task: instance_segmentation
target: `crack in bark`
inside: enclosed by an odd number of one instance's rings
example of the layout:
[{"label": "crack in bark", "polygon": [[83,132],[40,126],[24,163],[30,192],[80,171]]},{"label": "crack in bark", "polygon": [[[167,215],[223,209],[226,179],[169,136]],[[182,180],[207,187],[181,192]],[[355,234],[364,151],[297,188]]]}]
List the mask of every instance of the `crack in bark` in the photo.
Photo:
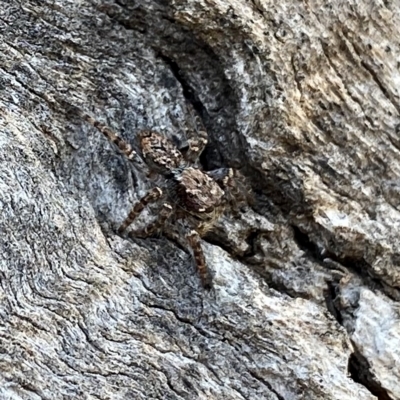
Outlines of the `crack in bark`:
[{"label": "crack in bark", "polygon": [[343,87],[346,91],[347,95],[359,106],[362,111],[365,118],[370,124],[371,127],[373,127],[373,121],[371,117],[366,113],[361,102],[352,94],[345,82],[344,78],[340,72],[339,72],[334,63],[329,55],[328,45],[324,42],[325,41],[320,40],[321,47],[325,56],[326,59],[330,66],[342,83]]},{"label": "crack in bark", "polygon": [[[351,377],[355,382],[359,383],[368,389],[373,395],[377,396],[378,400],[396,400],[388,394],[387,390],[383,388],[381,384],[376,378],[371,370],[370,364],[366,358],[362,355],[360,351],[356,350],[355,352],[350,355],[348,367],[349,372]],[[353,346],[357,349],[357,347],[353,342]]]},{"label": "crack in bark", "polygon": [[397,111],[400,115],[400,106],[393,100],[391,95],[390,95],[388,90],[380,79],[377,73],[370,64],[366,61],[363,55],[363,51],[359,44],[351,40],[344,30],[342,30],[342,34],[352,46],[354,50],[354,53],[358,56],[358,60],[361,66],[366,70],[382,93],[393,106]]},{"label": "crack in bark", "polygon": [[[354,381],[361,384],[380,400],[393,400],[375,377],[371,369],[367,358],[362,355],[362,353],[357,350],[349,357],[349,364],[348,368],[351,376]],[[369,276],[364,272],[364,268],[359,265],[359,263],[365,264],[365,260],[359,260],[341,259],[332,254],[321,254],[318,248],[309,238],[307,234],[300,231],[297,227],[293,226],[295,233],[294,237],[300,248],[304,250],[314,259],[319,262],[322,266],[326,267],[326,263],[324,263],[324,259],[328,257],[332,259],[336,262],[344,266],[351,272],[361,277],[367,285],[371,285]],[[327,299],[327,309],[339,323],[343,326],[343,319],[341,315],[341,310],[335,306],[335,300],[338,295],[336,291],[337,284],[333,282],[327,282],[326,301]],[[387,295],[382,285],[379,290]],[[358,346],[353,342],[354,349]]]},{"label": "crack in bark", "polygon": [[330,259],[344,267],[350,272],[358,276],[363,280],[364,284],[372,289],[377,289],[387,296],[396,301],[397,299],[393,297],[393,294],[387,291],[380,281],[371,276],[368,272],[372,273],[371,265],[366,262],[364,258],[340,257],[336,256],[333,252],[325,251],[323,254],[317,245],[310,240],[309,236],[306,232],[302,232],[296,225],[292,225],[294,232],[294,238],[300,249],[302,249],[307,252],[309,256],[310,256],[321,265],[326,268],[328,266],[324,259]]},{"label": "crack in bark", "polygon": [[182,88],[183,95],[193,107],[199,115],[205,125],[206,125],[206,119],[207,113],[206,109],[200,100],[199,97],[195,91],[190,85],[184,76],[184,71],[179,67],[178,63],[160,51],[158,53],[159,56],[168,66],[176,79],[180,84]]}]

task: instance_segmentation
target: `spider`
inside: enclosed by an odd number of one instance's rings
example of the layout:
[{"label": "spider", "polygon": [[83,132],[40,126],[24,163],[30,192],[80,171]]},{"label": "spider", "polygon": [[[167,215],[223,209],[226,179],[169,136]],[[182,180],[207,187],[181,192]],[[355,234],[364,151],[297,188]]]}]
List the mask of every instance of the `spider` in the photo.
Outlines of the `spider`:
[{"label": "spider", "polygon": [[228,205],[233,205],[234,197],[229,189],[235,187],[234,180],[235,171],[230,168],[222,168],[205,172],[199,167],[198,160],[206,145],[208,136],[205,131],[198,132],[198,137],[187,137],[187,147],[179,149],[177,145],[166,137],[157,132],[148,130],[139,132],[138,136],[141,155],[134,150],[131,146],[108,127],[80,110],[80,116],[101,132],[110,142],[114,143],[127,158],[136,164],[150,176],[155,174],[163,177],[163,183],[150,189],[133,207],[117,231],[122,235],[126,233],[128,228],[149,204],[161,201],[161,207],[156,219],[142,229],[129,231],[127,236],[145,238],[160,233],[185,248],[190,247],[203,285],[208,290],[211,286],[211,279],[201,245],[201,237],[205,235],[225,210]]}]

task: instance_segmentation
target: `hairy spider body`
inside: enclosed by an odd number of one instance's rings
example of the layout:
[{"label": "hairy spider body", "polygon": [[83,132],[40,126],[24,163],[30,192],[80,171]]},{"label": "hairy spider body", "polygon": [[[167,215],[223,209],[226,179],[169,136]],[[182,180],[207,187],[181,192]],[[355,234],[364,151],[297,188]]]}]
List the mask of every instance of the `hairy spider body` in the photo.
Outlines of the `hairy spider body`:
[{"label": "hairy spider body", "polygon": [[179,203],[184,210],[192,214],[196,214],[200,217],[205,216],[223,204],[223,200],[224,192],[214,180],[200,170],[192,167],[188,167],[174,174],[173,170],[174,179],[176,183],[176,189]]},{"label": "hairy spider body", "polygon": [[156,219],[141,230],[132,230],[127,234],[131,237],[147,237],[161,231],[167,237],[176,241],[180,244],[184,242],[190,246],[204,287],[209,287],[211,282],[201,245],[200,238],[209,230],[224,211],[231,199],[226,190],[232,183],[233,173],[232,169],[224,168],[209,172],[202,171],[195,163],[207,143],[207,137],[204,131],[199,132],[199,138],[187,138],[187,151],[180,151],[172,141],[158,133],[153,131],[143,131],[138,134],[141,155],[135,152],[132,147],[109,128],[85,113],[81,113],[82,117],[106,136],[110,142],[116,144],[119,150],[142,169],[147,169],[148,175],[156,173],[164,178],[164,182],[158,187],[153,187],[134,205],[126,218],[118,229],[118,233],[123,234],[145,208],[149,204],[161,201],[162,206]]},{"label": "hairy spider body", "polygon": [[182,154],[171,141],[157,133],[152,131],[143,131],[139,133],[141,151],[144,159],[150,169],[161,174],[166,174],[184,164],[184,160]]}]

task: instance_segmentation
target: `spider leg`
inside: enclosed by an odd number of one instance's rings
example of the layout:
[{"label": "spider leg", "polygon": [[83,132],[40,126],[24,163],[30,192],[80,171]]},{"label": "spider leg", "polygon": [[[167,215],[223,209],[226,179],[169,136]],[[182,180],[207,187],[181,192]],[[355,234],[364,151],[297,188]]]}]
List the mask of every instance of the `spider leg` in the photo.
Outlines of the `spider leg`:
[{"label": "spider leg", "polygon": [[144,209],[148,204],[157,201],[161,197],[163,193],[161,189],[156,187],[147,192],[146,195],[141,198],[133,207],[127,217],[119,228],[117,233],[123,233],[126,229],[137,217]]},{"label": "spider leg", "polygon": [[206,263],[205,257],[203,251],[201,247],[200,238],[199,234],[196,231],[192,230],[186,236],[190,246],[192,248],[196,265],[204,288],[210,289],[211,285],[211,281]]},{"label": "spider leg", "polygon": [[85,120],[91,125],[100,131],[111,143],[115,144],[118,148],[129,160],[135,162],[143,171],[147,172],[148,169],[144,162],[140,156],[132,147],[132,146],[123,139],[116,133],[110,128],[106,125],[98,121],[94,118],[88,114],[80,110],[78,110],[80,116]]},{"label": "spider leg", "polygon": [[185,138],[182,142],[178,139],[176,144],[178,149],[182,154],[185,160],[189,163],[195,163],[203,151],[208,142],[208,135],[200,114],[195,109],[191,103],[187,100],[186,105],[186,112],[184,117],[186,121],[185,126],[183,126],[178,122],[179,129],[185,133]]},{"label": "spider leg", "polygon": [[208,142],[208,136],[206,131],[201,130],[197,132],[198,136],[194,137],[191,135],[187,135],[189,136],[187,141],[188,149],[184,153],[184,157],[188,162],[192,163],[196,162],[199,157],[203,151]]},{"label": "spider leg", "polygon": [[207,175],[208,175],[216,181],[220,186],[225,187],[229,186],[230,183],[234,176],[234,170],[231,168],[219,168],[211,171],[207,171]]},{"label": "spider leg", "polygon": [[164,226],[165,223],[171,215],[173,211],[172,206],[167,203],[164,203],[162,208],[159,214],[157,219],[153,222],[149,224],[144,228],[140,230],[130,232],[128,236],[132,238],[135,237],[139,237],[143,238],[148,237],[152,235]]},{"label": "spider leg", "polygon": [[104,124],[98,121],[88,114],[81,111],[81,116],[91,125],[99,130],[108,140],[116,145],[119,149],[128,159],[132,159],[138,156],[136,152],[132,149],[131,145],[126,142],[107,126]]},{"label": "spider leg", "polygon": [[168,225],[168,229],[164,229],[162,233],[166,238],[172,242],[183,251],[188,254],[188,242],[185,235],[181,235],[183,234],[172,224]]},{"label": "spider leg", "polygon": [[251,189],[245,181],[244,176],[237,170],[230,168],[220,168],[206,173],[215,180],[224,191],[225,193],[224,199],[230,206],[234,214],[237,215],[241,206],[252,200],[251,199]]}]

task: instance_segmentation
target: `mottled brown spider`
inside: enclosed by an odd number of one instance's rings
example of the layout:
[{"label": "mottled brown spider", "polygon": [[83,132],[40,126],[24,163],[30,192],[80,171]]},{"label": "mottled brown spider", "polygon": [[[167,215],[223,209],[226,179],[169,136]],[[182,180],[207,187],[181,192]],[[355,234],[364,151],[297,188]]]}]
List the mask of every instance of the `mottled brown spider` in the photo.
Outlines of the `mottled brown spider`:
[{"label": "mottled brown spider", "polygon": [[123,235],[148,204],[160,201],[162,205],[156,220],[140,230],[132,230],[127,234],[131,237],[148,237],[158,232],[177,242],[182,246],[191,248],[203,285],[206,289],[211,286],[211,281],[202,249],[200,239],[212,226],[224,211],[227,205],[232,203],[232,193],[227,190],[233,183],[234,170],[227,168],[221,168],[207,173],[198,166],[197,161],[207,142],[207,135],[205,131],[200,131],[197,138],[191,137],[187,138],[187,149],[181,150],[169,139],[154,131],[143,131],[138,134],[141,156],[132,147],[108,127],[97,121],[87,114],[80,112],[82,117],[106,136],[109,141],[115,144],[124,155],[150,175],[158,174],[164,177],[164,182],[156,187],[151,188],[133,207],[118,230],[119,234]]}]

